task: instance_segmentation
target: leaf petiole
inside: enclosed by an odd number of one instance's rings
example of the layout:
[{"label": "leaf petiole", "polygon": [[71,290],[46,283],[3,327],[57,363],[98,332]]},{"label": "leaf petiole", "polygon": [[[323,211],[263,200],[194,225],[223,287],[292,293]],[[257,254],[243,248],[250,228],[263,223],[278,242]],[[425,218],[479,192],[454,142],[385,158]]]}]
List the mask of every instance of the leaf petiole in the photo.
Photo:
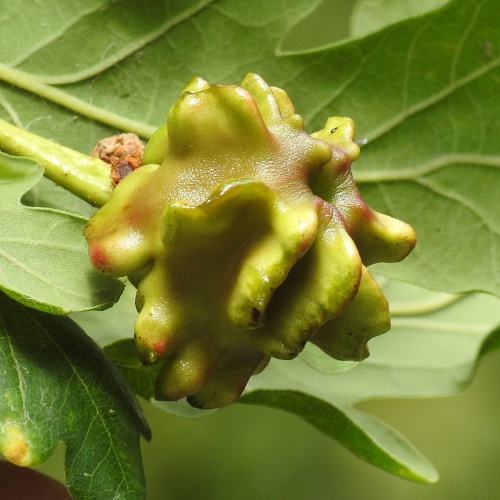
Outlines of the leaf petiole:
[{"label": "leaf petiole", "polygon": [[4,81],[48,100],[88,118],[108,125],[117,129],[135,133],[144,138],[149,139],[157,129],[155,127],[133,120],[104,109],[97,107],[55,87],[41,82],[31,75],[0,63],[0,80]]},{"label": "leaf petiole", "polygon": [[109,198],[112,192],[112,184],[110,176],[110,166],[98,158],[88,156],[15,126],[5,121],[0,119],[0,149],[10,154],[27,157],[36,161],[45,171],[45,175],[54,182],[92,205],[98,207],[103,205]]}]

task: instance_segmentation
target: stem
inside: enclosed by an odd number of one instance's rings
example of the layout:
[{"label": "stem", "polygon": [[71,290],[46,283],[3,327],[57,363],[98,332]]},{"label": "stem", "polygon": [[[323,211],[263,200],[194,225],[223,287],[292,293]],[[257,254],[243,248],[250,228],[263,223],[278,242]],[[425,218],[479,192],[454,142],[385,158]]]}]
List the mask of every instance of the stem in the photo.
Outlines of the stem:
[{"label": "stem", "polygon": [[19,128],[5,121],[0,119],[0,146],[2,150],[8,153],[33,159],[45,170],[45,175],[57,184],[94,206],[99,207],[108,201],[113,189],[110,176],[110,166],[98,158],[91,157]]},{"label": "stem", "polygon": [[149,139],[157,129],[151,126],[122,116],[92,105],[65,92],[55,87],[42,83],[33,76],[0,63],[0,80],[2,80],[46,99],[86,117],[105,124],[117,129],[135,133],[144,138]]}]

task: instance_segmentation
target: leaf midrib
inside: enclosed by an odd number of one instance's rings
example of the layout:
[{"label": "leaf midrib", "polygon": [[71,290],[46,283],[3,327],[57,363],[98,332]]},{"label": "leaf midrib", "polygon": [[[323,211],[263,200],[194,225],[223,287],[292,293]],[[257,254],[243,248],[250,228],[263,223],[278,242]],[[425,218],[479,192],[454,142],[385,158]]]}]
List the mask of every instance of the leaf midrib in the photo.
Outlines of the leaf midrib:
[{"label": "leaf midrib", "polygon": [[488,63],[482,66],[476,70],[471,72],[462,78],[449,83],[447,87],[423,100],[403,110],[392,118],[379,125],[379,126],[364,134],[368,142],[371,143],[385,135],[409,118],[429,108],[443,100],[461,88],[485,75],[499,66],[500,62],[500,57],[493,59]]},{"label": "leaf midrib", "polygon": [[[97,75],[112,67],[162,36],[166,33],[205,9],[218,0],[201,0],[198,4],[169,19],[155,30],[152,31],[137,39],[135,43],[128,43],[122,50],[118,51],[112,56],[105,59],[99,64],[96,64],[81,71],[66,75],[53,76],[45,75],[36,75],[36,79],[41,83],[53,85],[69,84],[78,82]],[[18,67],[22,62],[35,55],[37,51],[51,43],[58,38],[63,36],[68,27],[65,28],[52,41],[52,39],[46,44],[41,44],[37,49],[21,59],[19,59],[10,66]],[[94,12],[90,11],[85,13],[86,17]]]},{"label": "leaf midrib", "polygon": [[[88,388],[86,384],[67,355],[50,333],[37,319],[31,312],[27,311],[33,322],[39,327],[41,331],[45,332],[46,337],[50,340],[70,368],[72,372],[77,379],[80,386],[85,392],[95,411],[94,419],[98,419],[101,423],[102,428],[108,437],[109,446],[107,451],[107,455],[112,451],[121,472],[122,482],[125,474],[120,457],[122,454],[117,451],[114,445],[115,441],[108,428],[103,418],[98,405]],[[90,429],[91,423],[87,427],[87,434]],[[102,462],[105,457],[103,457],[101,461]],[[94,467],[97,468],[98,464]],[[82,441],[85,441],[85,437]]]}]

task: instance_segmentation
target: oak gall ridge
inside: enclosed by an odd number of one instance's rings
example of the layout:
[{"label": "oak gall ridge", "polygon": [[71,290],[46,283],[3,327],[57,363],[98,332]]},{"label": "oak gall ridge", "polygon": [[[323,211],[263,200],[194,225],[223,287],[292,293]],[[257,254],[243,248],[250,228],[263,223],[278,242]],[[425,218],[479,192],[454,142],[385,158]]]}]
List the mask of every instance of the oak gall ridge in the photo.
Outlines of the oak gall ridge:
[{"label": "oak gall ridge", "polygon": [[416,244],[415,232],[408,224],[374,211],[362,199],[349,168],[360,152],[354,137],[354,123],[350,118],[331,117],[321,131],[309,135],[284,90],[270,86],[257,74],[248,74],[240,85],[211,85],[199,77],[188,82],[170,111],[165,125],[159,128],[146,147],[143,166],[131,173],[116,187],[110,200],[90,219],[85,230],[92,262],[99,271],[115,276],[128,276],[137,288],[135,337],[138,354],[144,364],[161,363],[156,389],[156,398],[166,400],[186,398],[191,405],[201,408],[221,407],[237,400],[252,375],[264,369],[271,358],[293,359],[309,340],[335,359],[360,361],[368,356],[367,340],[390,329],[388,302],[366,266],[378,262],[396,262],[404,259]]}]

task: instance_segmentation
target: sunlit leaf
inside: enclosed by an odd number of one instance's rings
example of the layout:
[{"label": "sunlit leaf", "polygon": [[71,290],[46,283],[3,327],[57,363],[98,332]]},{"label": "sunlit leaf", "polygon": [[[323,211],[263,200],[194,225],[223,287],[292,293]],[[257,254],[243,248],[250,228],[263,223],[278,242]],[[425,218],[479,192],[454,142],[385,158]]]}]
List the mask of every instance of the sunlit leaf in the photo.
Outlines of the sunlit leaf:
[{"label": "sunlit leaf", "polygon": [[124,380],[98,347],[68,318],[54,316],[25,307],[0,293],[0,390],[2,397],[0,408],[0,452],[10,461],[23,466],[38,465],[47,459],[61,440],[66,443],[66,482],[75,499],[119,498],[136,499],[145,498],[145,487],[140,454],[139,438],[141,433],[149,438],[149,429],[143,418],[139,405]]}]

